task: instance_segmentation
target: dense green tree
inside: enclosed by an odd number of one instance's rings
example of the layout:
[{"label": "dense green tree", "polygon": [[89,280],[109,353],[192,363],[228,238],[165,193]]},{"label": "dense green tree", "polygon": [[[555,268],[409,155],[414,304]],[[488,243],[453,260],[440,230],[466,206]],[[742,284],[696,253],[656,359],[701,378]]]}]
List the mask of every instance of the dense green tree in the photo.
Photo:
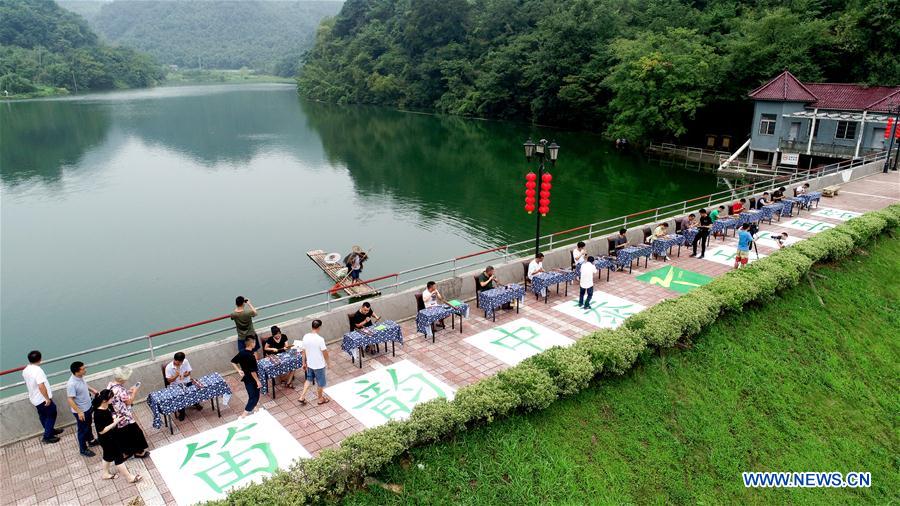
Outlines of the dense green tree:
[{"label": "dense green tree", "polygon": [[552,124],[585,126],[605,130],[612,135],[676,137],[683,134],[692,117],[708,108],[743,106],[747,92],[788,67],[801,79],[900,84],[900,11],[899,0],[553,0],[348,0],[334,19],[323,22],[298,77],[298,90],[307,97],[339,103],[379,104],[464,115],[520,119]]},{"label": "dense green tree", "polygon": [[686,133],[686,124],[704,104],[709,92],[718,84],[721,59],[696,31],[683,28],[669,28],[664,33],[643,32],[633,39],[617,39],[609,46],[618,61],[604,82],[614,95],[609,105],[612,116],[608,132],[611,137],[639,139],[668,134],[679,136]]},{"label": "dense green tree", "polygon": [[210,0],[198,1],[139,1],[123,0],[96,2],[85,0],[70,0],[62,3],[63,7],[89,14],[90,25],[102,36],[113,43],[125,45],[150,54],[163,63],[188,68],[238,69],[243,67],[288,76],[296,75],[296,67],[302,56],[312,45],[317,25],[324,17],[336,14],[342,4],[334,1]]},{"label": "dense green tree", "polygon": [[0,4],[0,83],[0,91],[15,94],[33,93],[41,86],[79,91],[151,86],[162,78],[161,70],[152,58],[127,48],[110,46],[102,43],[80,16],[61,8],[51,0],[3,0]]}]

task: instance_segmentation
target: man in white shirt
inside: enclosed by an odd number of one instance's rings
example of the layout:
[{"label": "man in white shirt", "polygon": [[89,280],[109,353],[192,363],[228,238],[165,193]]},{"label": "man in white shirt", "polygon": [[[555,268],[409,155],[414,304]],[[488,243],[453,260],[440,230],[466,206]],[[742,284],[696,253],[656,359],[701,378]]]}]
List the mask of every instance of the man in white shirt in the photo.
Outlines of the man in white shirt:
[{"label": "man in white shirt", "polygon": [[578,307],[582,307],[585,309],[590,309],[590,303],[593,295],[594,285],[594,275],[598,273],[598,270],[594,264],[594,256],[589,256],[586,262],[583,263],[580,267],[580,281],[579,300]]},{"label": "man in white shirt", "polygon": [[330,402],[330,398],[324,396],[323,389],[327,386],[326,375],[326,368],[330,360],[324,339],[320,336],[319,331],[322,324],[321,320],[317,319],[312,321],[311,332],[306,334],[302,339],[301,348],[303,368],[306,379],[300,400],[301,405],[307,404],[306,395],[312,381],[315,380],[317,387],[317,404],[321,405]]},{"label": "man in white shirt", "polygon": [[[189,362],[186,358],[184,352],[177,352],[174,356],[172,361],[167,364],[165,370],[165,375],[167,382],[171,385],[182,385],[187,386],[191,385],[193,381],[191,376],[192,368]],[[182,422],[185,418],[185,410],[183,409],[176,412],[176,417]],[[202,410],[202,406],[199,403],[194,405],[195,410]]]},{"label": "man in white shirt", "polygon": [[58,435],[64,430],[54,428],[57,416],[57,408],[52,399],[51,387],[46,375],[40,366],[42,359],[41,351],[33,350],[27,356],[29,363],[23,370],[23,377],[31,403],[37,410],[40,422],[44,429],[43,438],[43,443],[55,443],[59,441]]},{"label": "man in white shirt", "polygon": [[528,267],[527,275],[527,279],[532,280],[534,275],[545,272],[543,268],[542,263],[544,256],[542,253],[537,253],[535,259],[531,261]]},{"label": "man in white shirt", "polygon": [[437,288],[436,282],[430,281],[426,284],[426,289],[422,293],[423,302],[426,308],[436,306],[440,304],[445,304],[447,303]]},{"label": "man in white shirt", "polygon": [[586,246],[584,242],[578,242],[576,248],[572,252],[572,256],[575,268],[578,268],[586,259],[587,254],[585,245]]}]

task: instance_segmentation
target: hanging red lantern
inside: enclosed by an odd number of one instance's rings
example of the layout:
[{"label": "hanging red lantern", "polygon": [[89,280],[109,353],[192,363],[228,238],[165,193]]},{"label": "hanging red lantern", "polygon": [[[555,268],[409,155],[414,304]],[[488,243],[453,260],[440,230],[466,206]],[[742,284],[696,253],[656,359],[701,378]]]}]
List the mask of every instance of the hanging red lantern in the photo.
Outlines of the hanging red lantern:
[{"label": "hanging red lantern", "polygon": [[552,188],[552,184],[547,182],[542,182],[541,185],[541,190],[545,190],[548,191]]},{"label": "hanging red lantern", "polygon": [[539,195],[540,195],[540,197],[544,199],[548,199],[550,196],[550,192],[546,190],[542,190]]},{"label": "hanging red lantern", "polygon": [[542,176],[542,181],[548,183],[552,181],[552,175],[549,173],[544,173]]},{"label": "hanging red lantern", "polygon": [[550,200],[545,198],[541,198],[539,201],[540,206],[545,207],[549,207],[550,201]]},{"label": "hanging red lantern", "polygon": [[534,210],[535,209],[533,204],[526,204],[525,207],[526,212],[529,214],[531,214]]},{"label": "hanging red lantern", "polygon": [[545,215],[549,212],[549,208],[545,207],[540,207],[539,210],[541,216],[547,216]]},{"label": "hanging red lantern", "polygon": [[886,129],[884,133],[884,139],[889,139],[891,134],[890,133],[892,130],[894,119],[895,118],[891,117],[889,118],[888,119]]},{"label": "hanging red lantern", "polygon": [[528,197],[534,197],[535,195],[535,190],[530,188],[525,190],[527,191],[525,193],[527,198]]},{"label": "hanging red lantern", "polygon": [[531,190],[535,189],[537,185],[536,184],[534,181],[530,181],[526,182],[526,188]]},{"label": "hanging red lantern", "polygon": [[537,175],[535,173],[531,172],[530,171],[527,175],[526,173],[526,181],[534,181],[537,179]]}]

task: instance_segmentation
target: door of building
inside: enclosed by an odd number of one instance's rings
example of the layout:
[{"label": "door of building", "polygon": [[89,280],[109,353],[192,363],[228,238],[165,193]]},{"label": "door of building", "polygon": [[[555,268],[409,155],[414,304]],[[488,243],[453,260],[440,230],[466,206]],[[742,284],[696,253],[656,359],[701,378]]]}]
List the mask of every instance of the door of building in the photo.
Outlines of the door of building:
[{"label": "door of building", "polygon": [[789,135],[789,139],[792,140],[797,140],[799,135],[800,127],[800,123],[798,122],[792,122],[790,125]]}]

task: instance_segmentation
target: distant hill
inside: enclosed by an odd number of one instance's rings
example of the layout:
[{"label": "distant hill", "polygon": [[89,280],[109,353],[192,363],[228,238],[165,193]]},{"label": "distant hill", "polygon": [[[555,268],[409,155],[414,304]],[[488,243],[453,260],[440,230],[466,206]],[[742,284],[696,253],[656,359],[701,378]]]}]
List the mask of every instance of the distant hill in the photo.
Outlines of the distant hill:
[{"label": "distant hill", "polygon": [[129,46],[147,52],[163,63],[190,68],[238,69],[244,67],[284,76],[295,76],[299,59],[313,44],[317,27],[323,18],[336,15],[343,4],[338,1],[226,1],[116,0],[111,2],[70,0],[60,3],[66,8],[84,15],[93,28],[109,41]]},{"label": "distant hill", "polygon": [[0,95],[27,96],[55,94],[62,88],[69,91],[79,91],[151,86],[162,78],[161,69],[152,58],[127,48],[111,46],[102,42],[81,16],[61,8],[52,0],[1,0],[0,5]]}]

